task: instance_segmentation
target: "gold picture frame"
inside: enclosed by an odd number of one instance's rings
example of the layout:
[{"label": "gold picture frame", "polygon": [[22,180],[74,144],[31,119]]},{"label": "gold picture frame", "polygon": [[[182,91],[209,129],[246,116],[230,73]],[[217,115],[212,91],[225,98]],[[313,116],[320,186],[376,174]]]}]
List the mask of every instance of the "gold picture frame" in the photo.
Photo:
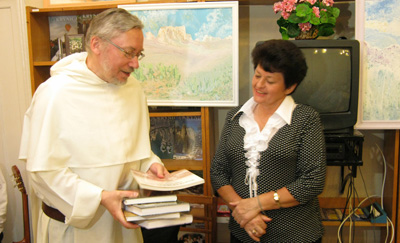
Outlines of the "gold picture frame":
[{"label": "gold picture frame", "polygon": [[124,4],[130,4],[138,2],[137,0],[87,0],[43,0],[43,7],[47,8],[48,7],[80,7],[84,6],[105,5],[111,5],[116,7],[117,5]]}]

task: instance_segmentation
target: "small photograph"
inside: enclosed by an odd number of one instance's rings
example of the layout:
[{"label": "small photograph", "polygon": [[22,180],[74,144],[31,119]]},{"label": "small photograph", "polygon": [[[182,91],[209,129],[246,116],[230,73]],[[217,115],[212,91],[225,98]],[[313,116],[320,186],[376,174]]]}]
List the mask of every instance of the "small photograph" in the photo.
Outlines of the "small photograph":
[{"label": "small photograph", "polygon": [[82,34],[75,34],[73,35],[66,35],[66,55],[69,55],[75,53],[83,52],[84,50],[84,35]]},{"label": "small photograph", "polygon": [[201,233],[193,233],[183,232],[179,232],[178,237],[178,242],[181,243],[201,243],[205,242],[205,235]]}]

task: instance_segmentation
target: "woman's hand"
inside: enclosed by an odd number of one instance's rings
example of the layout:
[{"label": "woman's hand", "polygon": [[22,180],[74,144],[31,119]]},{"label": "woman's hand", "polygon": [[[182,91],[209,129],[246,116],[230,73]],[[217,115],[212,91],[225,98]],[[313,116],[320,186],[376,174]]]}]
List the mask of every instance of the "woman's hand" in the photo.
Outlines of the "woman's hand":
[{"label": "woman's hand", "polygon": [[243,199],[239,201],[233,202],[229,204],[234,207],[234,209],[232,213],[232,215],[237,223],[243,228],[248,222],[254,218],[259,214],[260,214],[261,210],[256,197],[253,198]]},{"label": "woman's hand", "polygon": [[267,226],[266,222],[270,222],[272,219],[260,213],[254,218],[247,223],[244,228],[245,230],[253,240],[259,242],[262,235],[264,235],[266,232]]}]

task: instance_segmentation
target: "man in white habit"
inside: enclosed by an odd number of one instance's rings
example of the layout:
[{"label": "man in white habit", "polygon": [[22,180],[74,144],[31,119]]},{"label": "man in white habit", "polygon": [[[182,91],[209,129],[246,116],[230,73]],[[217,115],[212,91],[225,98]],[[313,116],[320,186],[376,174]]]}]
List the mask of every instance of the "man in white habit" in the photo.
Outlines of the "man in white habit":
[{"label": "man in white habit", "polygon": [[31,190],[30,194],[35,243],[81,242],[86,243],[96,242],[113,243],[125,242],[134,243],[143,241],[139,226],[125,220],[121,207],[123,197],[134,197],[138,196],[137,185],[129,172],[131,168],[155,174],[161,178],[168,173],[158,157],[151,152],[149,136],[149,118],[147,102],[139,83],[129,75],[139,67],[139,61],[143,56],[143,26],[140,20],[123,9],[109,9],[97,15],[91,22],[85,41],[87,52],[73,54],[57,62],[51,69],[51,77],[38,87],[25,117],[20,153],[20,159],[25,160]]}]

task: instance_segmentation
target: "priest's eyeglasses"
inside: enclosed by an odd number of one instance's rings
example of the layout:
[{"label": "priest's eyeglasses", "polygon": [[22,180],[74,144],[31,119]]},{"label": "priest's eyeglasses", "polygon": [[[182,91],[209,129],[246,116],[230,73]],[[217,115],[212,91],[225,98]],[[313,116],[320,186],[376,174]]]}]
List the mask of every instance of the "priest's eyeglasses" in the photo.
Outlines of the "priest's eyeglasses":
[{"label": "priest's eyeglasses", "polygon": [[124,49],[113,42],[111,40],[105,39],[107,42],[111,44],[124,53],[125,57],[129,58],[127,59],[132,59],[137,56],[138,60],[142,60],[145,56],[146,55],[142,52],[137,53],[133,52],[129,52]]}]

